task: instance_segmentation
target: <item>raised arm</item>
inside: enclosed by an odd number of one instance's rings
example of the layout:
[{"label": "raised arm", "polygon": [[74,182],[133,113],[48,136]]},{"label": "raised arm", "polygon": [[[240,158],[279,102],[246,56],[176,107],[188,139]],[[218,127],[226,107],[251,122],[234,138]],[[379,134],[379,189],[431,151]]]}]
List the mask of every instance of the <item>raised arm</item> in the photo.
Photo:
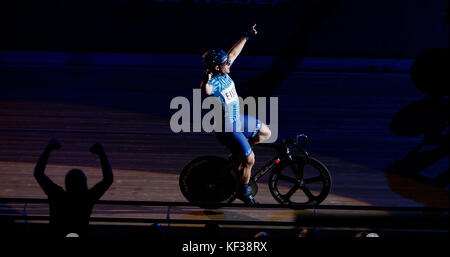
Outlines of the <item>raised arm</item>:
[{"label": "raised arm", "polygon": [[52,150],[59,149],[61,148],[61,144],[58,139],[54,138],[52,138],[49,142],[37,163],[34,170],[34,176],[39,184],[48,195],[51,186],[55,185],[51,180],[50,178],[46,176],[44,172],[47,164],[48,159]]},{"label": "raised arm", "polygon": [[256,35],[257,33],[256,28],[255,30],[256,24],[254,24],[250,30],[236,43],[235,44],[228,52],[228,57],[231,61],[232,63],[238,57],[242,50],[244,46],[248,39]]},{"label": "raised arm", "polygon": [[210,70],[205,70],[203,78],[200,84],[201,92],[207,95],[211,95],[213,87],[208,83],[212,76],[212,72],[208,71]]},{"label": "raised arm", "polygon": [[112,184],[113,182],[113,174],[111,166],[103,147],[101,144],[94,144],[90,149],[90,151],[94,154],[98,155],[100,159],[102,168],[103,179],[98,183],[91,189],[94,195],[97,200],[103,195]]}]

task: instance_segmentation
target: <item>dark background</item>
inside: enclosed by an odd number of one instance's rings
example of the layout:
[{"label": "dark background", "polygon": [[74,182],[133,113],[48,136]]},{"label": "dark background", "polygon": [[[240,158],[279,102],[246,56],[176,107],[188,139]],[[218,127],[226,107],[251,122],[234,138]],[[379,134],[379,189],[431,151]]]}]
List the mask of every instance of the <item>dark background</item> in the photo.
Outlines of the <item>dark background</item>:
[{"label": "dark background", "polygon": [[257,44],[252,45],[244,54],[249,55],[267,55],[292,54],[292,51],[285,51],[285,45],[299,33],[305,34],[303,43],[307,49],[303,56],[399,58],[413,58],[426,49],[437,47],[444,48],[448,46],[448,26],[444,27],[444,18],[443,13],[448,1],[404,0],[392,1],[388,0],[368,1],[346,0],[258,1],[254,0],[192,1],[133,0],[93,1],[18,1],[1,1],[0,6],[0,21],[2,29],[1,48],[12,50],[91,51],[112,52],[121,52],[172,53],[199,54],[209,47],[220,46],[228,49],[247,28],[256,23],[261,35]]}]

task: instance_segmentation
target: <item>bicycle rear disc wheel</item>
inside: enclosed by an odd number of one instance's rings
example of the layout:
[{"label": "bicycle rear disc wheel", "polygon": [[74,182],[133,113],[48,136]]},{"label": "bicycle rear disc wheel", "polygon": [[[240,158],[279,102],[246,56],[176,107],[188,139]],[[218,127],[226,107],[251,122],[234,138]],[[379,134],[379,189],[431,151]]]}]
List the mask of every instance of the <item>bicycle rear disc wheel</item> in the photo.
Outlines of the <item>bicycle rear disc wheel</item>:
[{"label": "bicycle rear disc wheel", "polygon": [[231,168],[229,161],[223,158],[215,156],[203,156],[195,159],[186,165],[180,174],[179,181],[180,190],[186,199],[190,202],[228,203],[232,202],[236,197],[236,184],[237,180],[236,175]]},{"label": "bicycle rear disc wheel", "polygon": [[282,204],[309,204],[318,205],[328,196],[332,185],[330,173],[326,166],[316,159],[308,157],[294,157],[293,160],[287,160],[280,163],[277,169],[272,172],[269,178],[269,189],[275,200]]}]

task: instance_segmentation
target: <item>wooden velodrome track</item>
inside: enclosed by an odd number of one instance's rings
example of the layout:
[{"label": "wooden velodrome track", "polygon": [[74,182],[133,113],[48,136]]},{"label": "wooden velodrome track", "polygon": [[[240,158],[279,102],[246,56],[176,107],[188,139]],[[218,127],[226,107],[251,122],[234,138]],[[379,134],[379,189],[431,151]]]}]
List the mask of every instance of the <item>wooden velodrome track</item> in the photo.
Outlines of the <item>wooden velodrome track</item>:
[{"label": "wooden velodrome track", "polygon": [[[170,130],[169,118],[176,111],[169,109],[170,99],[180,95],[192,98],[192,88],[198,86],[201,69],[170,69],[162,67],[148,68],[60,65],[19,65],[3,64],[0,73],[0,197],[47,198],[33,177],[34,166],[50,137],[58,137],[63,145],[62,149],[52,153],[46,172],[56,183],[63,185],[65,173],[72,168],[79,167],[87,173],[89,187],[101,179],[100,162],[87,150],[94,142],[103,143],[113,168],[115,178],[114,183],[101,200],[186,201],[178,187],[178,174],[189,161],[198,156],[211,154],[226,157],[228,152],[212,135],[204,133],[189,133],[175,134]],[[362,206],[417,206],[448,207],[448,191],[419,181],[385,173],[385,167],[396,159],[400,159],[419,142],[421,138],[399,138],[389,130],[390,120],[398,110],[413,101],[424,97],[412,84],[408,73],[364,73],[294,72],[276,91],[279,101],[279,138],[290,138],[300,131],[311,138],[310,153],[327,165],[332,174],[333,184],[332,191],[323,204]],[[172,208],[171,218],[188,219],[288,221],[293,220],[295,212],[291,210],[226,209],[207,213],[200,208]],[[168,208],[150,207],[96,206],[92,216],[166,218]],[[261,203],[275,203],[268,190],[266,179],[260,183],[257,198]],[[257,163],[255,169],[262,166],[272,155],[271,149],[255,149]],[[234,70],[232,75],[237,85],[255,75],[254,71]],[[48,210],[45,204],[28,205],[27,215],[48,215]],[[1,205],[2,212],[23,213],[23,204]],[[448,160],[438,164],[435,169],[448,168]],[[325,213],[351,212],[321,210]],[[378,212],[382,216],[388,212]]]}]

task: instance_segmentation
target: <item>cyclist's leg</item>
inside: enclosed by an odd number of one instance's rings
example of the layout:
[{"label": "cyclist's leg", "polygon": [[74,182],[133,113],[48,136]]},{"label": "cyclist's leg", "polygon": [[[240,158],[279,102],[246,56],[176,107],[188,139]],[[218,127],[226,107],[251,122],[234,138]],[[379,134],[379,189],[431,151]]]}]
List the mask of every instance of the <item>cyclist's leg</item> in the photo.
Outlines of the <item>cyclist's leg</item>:
[{"label": "cyclist's leg", "polygon": [[253,145],[261,143],[269,139],[271,135],[271,131],[267,125],[263,123],[262,122],[261,128],[255,137],[249,139],[250,144]]},{"label": "cyclist's leg", "polygon": [[246,137],[243,132],[226,132],[224,133],[216,133],[217,137],[221,143],[231,150],[234,158],[240,158],[240,164],[238,170],[240,172],[242,172],[240,178],[240,185],[238,185],[238,197],[242,200],[247,203],[257,203],[250,194],[248,188],[248,184],[250,180],[251,176],[251,170],[255,162],[255,156],[249,143]]},{"label": "cyclist's leg", "polygon": [[[251,177],[251,171],[253,166],[255,162],[255,155],[252,150],[250,154],[251,155],[246,156],[241,163],[239,168],[241,169],[241,182],[238,186],[237,197],[245,203],[250,204],[258,204],[258,203],[251,194],[249,190],[249,184]],[[246,139],[245,141],[248,145],[248,149],[249,147],[251,149],[249,144]]]},{"label": "cyclist's leg", "polygon": [[241,183],[244,184],[249,184],[249,183],[251,176],[251,171],[253,166],[255,162],[255,156],[253,152],[253,150],[250,155],[244,158],[239,166],[238,171],[242,171],[241,179]]},{"label": "cyclist's leg", "polygon": [[241,183],[246,184],[250,181],[251,173],[251,169],[255,161],[255,156],[249,143],[246,137],[243,132],[226,132],[222,133],[215,133],[219,141],[231,150],[234,159],[239,161],[238,171],[242,172]]},{"label": "cyclist's leg", "polygon": [[252,146],[256,144],[261,143],[265,141],[270,138],[271,134],[271,132],[268,126],[254,117],[246,115],[242,115],[241,118],[241,123],[243,124],[244,128],[244,134],[248,139],[249,144]]}]

